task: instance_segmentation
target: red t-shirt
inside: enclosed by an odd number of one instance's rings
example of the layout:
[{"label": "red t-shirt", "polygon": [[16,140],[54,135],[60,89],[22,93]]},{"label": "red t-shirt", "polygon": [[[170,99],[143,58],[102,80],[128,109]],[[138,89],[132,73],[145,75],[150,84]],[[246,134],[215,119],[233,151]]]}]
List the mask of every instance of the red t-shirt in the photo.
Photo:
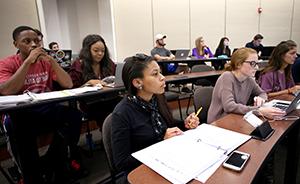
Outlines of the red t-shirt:
[{"label": "red t-shirt", "polygon": [[[24,84],[24,85],[19,94],[22,93],[27,90],[36,93],[40,93],[50,91],[52,91],[52,81],[54,80],[55,76],[53,71],[52,70],[50,62],[46,61],[37,61],[37,62],[31,65],[25,77]],[[2,60],[0,60],[0,83],[2,83],[6,81],[15,74],[18,69],[20,68],[24,61],[21,58],[19,54],[15,55],[13,55],[6,58]]]}]

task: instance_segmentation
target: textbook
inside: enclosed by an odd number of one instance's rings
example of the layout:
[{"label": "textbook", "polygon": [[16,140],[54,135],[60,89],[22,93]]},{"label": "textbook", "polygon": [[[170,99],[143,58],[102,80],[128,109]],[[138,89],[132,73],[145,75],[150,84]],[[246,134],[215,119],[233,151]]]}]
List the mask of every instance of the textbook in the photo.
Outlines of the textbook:
[{"label": "textbook", "polygon": [[20,95],[14,95],[0,96],[0,105],[1,107],[6,106],[12,106],[17,105],[21,103],[25,103],[35,101],[46,100],[60,98],[69,96],[73,96],[79,94],[91,91],[96,91],[102,89],[102,86],[97,86],[93,87],[89,86],[85,86],[85,87],[76,88],[72,89],[57,91],[48,92],[40,93],[33,93],[28,91]]},{"label": "textbook", "polygon": [[[251,138],[251,136],[235,132],[211,125],[207,124],[201,124],[198,128],[186,131],[181,135],[173,137],[150,146],[131,155],[173,183],[186,183],[195,178],[201,178],[201,174],[207,175],[207,171],[211,170],[212,166],[216,169],[231,152]],[[214,173],[214,169],[209,176],[204,176],[207,178]]]}]

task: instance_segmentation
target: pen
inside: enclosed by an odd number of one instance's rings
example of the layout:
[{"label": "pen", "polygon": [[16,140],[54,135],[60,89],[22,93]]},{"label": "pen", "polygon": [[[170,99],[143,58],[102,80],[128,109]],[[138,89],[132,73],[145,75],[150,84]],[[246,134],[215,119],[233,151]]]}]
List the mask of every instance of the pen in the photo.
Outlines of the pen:
[{"label": "pen", "polygon": [[[197,117],[201,111],[202,109],[202,107],[200,107],[196,113],[195,116]],[[187,124],[191,127],[192,123],[191,121]]]},{"label": "pen", "polygon": [[198,116],[202,109],[202,107],[200,107],[196,113],[195,116]]}]

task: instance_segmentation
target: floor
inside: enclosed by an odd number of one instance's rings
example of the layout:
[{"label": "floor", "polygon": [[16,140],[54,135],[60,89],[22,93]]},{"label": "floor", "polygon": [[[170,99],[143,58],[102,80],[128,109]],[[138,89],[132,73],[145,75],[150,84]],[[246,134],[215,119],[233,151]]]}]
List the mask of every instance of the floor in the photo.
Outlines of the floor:
[{"label": "floor", "polygon": [[[88,155],[88,147],[87,147],[85,135],[83,134],[80,140],[80,146],[82,147],[83,153],[84,163],[90,173],[88,176],[79,180],[79,184],[88,184],[107,183],[111,183],[107,179],[110,175],[105,153],[101,145],[101,133],[97,130],[92,131],[93,138],[95,145],[94,151],[92,156]],[[278,184],[284,183],[283,181],[282,172],[284,167],[284,162],[283,158],[285,157],[286,153],[284,143],[279,146],[276,152],[274,160],[276,164],[275,167],[275,183]],[[6,169],[11,166],[12,162],[11,160],[5,160],[1,165]],[[180,118],[178,109],[174,108],[173,113],[174,117],[179,119]],[[8,183],[2,174],[0,174],[0,184],[6,184]],[[189,111],[190,113],[194,110],[193,106],[190,106]],[[183,107],[182,111],[185,118],[185,113],[186,107]],[[175,103],[171,104],[173,107],[177,104]],[[298,179],[300,177],[300,173],[298,173]],[[297,183],[300,183],[300,178],[298,181]],[[182,102],[186,103],[187,101]]]}]

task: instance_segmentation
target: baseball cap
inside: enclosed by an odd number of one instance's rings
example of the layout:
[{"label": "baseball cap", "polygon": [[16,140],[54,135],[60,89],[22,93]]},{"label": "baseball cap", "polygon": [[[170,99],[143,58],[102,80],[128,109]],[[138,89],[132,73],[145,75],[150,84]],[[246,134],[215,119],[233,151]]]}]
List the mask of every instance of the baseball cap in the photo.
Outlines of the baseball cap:
[{"label": "baseball cap", "polygon": [[158,40],[166,38],[166,35],[161,34],[157,34],[155,37],[155,40]]}]

